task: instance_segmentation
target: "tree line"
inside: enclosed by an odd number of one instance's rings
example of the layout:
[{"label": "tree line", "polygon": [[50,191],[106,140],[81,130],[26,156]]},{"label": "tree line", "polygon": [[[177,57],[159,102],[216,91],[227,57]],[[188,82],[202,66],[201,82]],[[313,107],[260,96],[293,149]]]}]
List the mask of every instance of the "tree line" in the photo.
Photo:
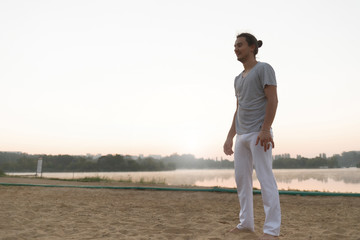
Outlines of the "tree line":
[{"label": "tree line", "polygon": [[139,157],[135,159],[131,156],[125,155],[108,155],[102,156],[97,159],[87,156],[57,155],[32,155],[24,153],[0,152],[0,170],[7,172],[35,172],[37,167],[37,163],[40,158],[43,160],[42,171],[45,172],[98,172],[121,171],[166,171],[184,168],[204,169],[206,168],[210,169],[233,168],[233,162],[227,160],[217,161],[206,159],[197,159],[192,155],[182,155],[174,154],[170,156],[159,159],[155,159],[151,157]]},{"label": "tree line", "polygon": [[339,168],[338,160],[334,159],[326,159],[318,157],[315,158],[302,158],[298,159],[290,158],[286,158],[278,159],[273,161],[273,168],[282,169],[296,169],[303,168],[301,169],[314,168]]},{"label": "tree line", "polygon": [[[96,172],[119,171],[166,171],[178,169],[234,169],[234,161],[224,160],[217,161],[211,159],[195,158],[195,156],[190,154],[185,154],[181,155],[175,154],[157,159],[150,157],[135,157],[127,155],[105,155],[95,159],[91,156],[54,155],[33,155],[17,152],[0,152],[0,171],[7,172],[36,172],[37,164],[39,158],[43,160],[42,172]],[[291,158],[281,158],[273,161],[273,168],[283,169],[286,168],[321,168],[360,167],[360,151],[353,151],[349,152],[344,152],[340,155],[335,155],[329,158],[315,157],[317,158],[301,158],[297,159]]]},{"label": "tree line", "polygon": [[302,157],[298,159],[286,157],[274,160],[273,163],[273,168],[285,168],[289,169],[296,168],[335,168],[341,168],[356,167],[360,168],[360,151],[350,151],[348,152],[344,152],[340,155],[341,154],[336,154],[328,158],[319,156],[314,158],[306,158]]}]

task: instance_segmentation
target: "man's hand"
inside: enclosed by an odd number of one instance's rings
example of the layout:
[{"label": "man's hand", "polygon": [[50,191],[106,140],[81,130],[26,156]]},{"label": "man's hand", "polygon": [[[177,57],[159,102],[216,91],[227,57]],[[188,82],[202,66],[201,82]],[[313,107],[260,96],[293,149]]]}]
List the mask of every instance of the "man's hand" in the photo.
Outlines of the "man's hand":
[{"label": "man's hand", "polygon": [[270,148],[270,144],[271,144],[273,149],[275,147],[273,139],[271,135],[270,131],[261,130],[257,138],[255,146],[256,145],[258,145],[259,141],[262,147],[263,145],[265,153]]},{"label": "man's hand", "polygon": [[233,143],[233,139],[229,139],[229,137],[225,142],[224,147],[223,145],[224,153],[227,155],[232,155],[234,153],[232,149]]}]

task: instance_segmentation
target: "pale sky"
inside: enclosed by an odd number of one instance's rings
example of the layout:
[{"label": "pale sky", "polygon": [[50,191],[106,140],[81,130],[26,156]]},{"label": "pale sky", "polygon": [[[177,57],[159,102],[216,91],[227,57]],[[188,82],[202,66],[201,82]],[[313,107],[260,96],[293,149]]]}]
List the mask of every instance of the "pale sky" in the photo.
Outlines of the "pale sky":
[{"label": "pale sky", "polygon": [[279,105],[273,128],[275,139],[274,154],[290,153],[293,158],[298,154],[307,157],[314,157],[323,152],[329,156],[345,151],[360,150],[359,138],[360,134],[360,79],[359,75],[360,37],[360,1],[354,0],[243,1],[179,0],[130,0],[126,1],[86,0],[37,1],[23,0],[0,0],[0,82],[1,86],[0,103],[0,151],[18,151],[34,154],[113,154],[148,155],[193,154],[199,158],[233,158],[223,155],[222,147],[231,124],[236,105],[233,85],[235,76],[243,70],[242,64],[236,60],[233,47],[237,33],[250,32],[263,42],[256,59],[272,65],[275,70],[278,84]]}]

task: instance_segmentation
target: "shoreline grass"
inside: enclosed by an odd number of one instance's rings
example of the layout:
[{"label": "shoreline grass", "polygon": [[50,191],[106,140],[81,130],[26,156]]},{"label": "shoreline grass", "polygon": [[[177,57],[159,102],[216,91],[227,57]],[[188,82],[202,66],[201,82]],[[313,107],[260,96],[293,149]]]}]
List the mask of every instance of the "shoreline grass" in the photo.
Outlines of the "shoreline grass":
[{"label": "shoreline grass", "polygon": [[105,182],[111,182],[130,183],[149,184],[163,185],[167,185],[165,178],[160,179],[162,178],[156,179],[154,176],[153,178],[149,180],[142,177],[138,181],[134,181],[131,177],[122,179],[114,180],[107,177],[104,177],[97,176],[93,177],[75,178],[68,179],[64,178],[54,178],[38,177],[34,177],[37,178],[51,180],[69,181],[72,182],[98,182],[96,183]]},{"label": "shoreline grass", "polygon": [[142,177],[138,180],[133,180],[131,176],[124,178],[117,179],[117,180],[106,177],[95,176],[91,177],[69,178],[64,178],[44,177],[36,176],[36,174],[30,175],[8,175],[2,171],[0,170],[0,177],[24,178],[32,178],[36,179],[55,180],[61,181],[78,182],[98,182],[96,183],[105,182],[112,182],[129,183],[150,184],[164,185],[168,185],[165,178],[156,178],[154,177],[150,179],[145,179],[147,178]]}]

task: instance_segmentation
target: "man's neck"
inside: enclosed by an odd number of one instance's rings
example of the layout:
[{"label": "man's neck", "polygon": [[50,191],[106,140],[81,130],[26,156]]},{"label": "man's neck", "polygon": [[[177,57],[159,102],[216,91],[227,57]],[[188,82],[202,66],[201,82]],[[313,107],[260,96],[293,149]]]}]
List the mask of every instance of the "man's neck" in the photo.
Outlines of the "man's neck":
[{"label": "man's neck", "polygon": [[256,59],[249,59],[249,60],[243,63],[244,71],[247,72],[251,70],[257,63]]}]

